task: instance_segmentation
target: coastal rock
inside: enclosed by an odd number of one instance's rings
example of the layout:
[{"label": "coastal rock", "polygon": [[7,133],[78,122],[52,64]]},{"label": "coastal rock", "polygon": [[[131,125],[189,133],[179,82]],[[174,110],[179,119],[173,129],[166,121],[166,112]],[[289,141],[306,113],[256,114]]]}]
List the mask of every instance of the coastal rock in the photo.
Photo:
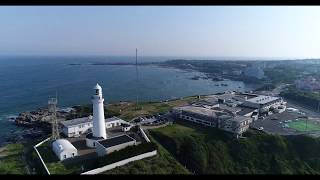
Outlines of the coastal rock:
[{"label": "coastal rock", "polygon": [[[25,112],[20,113],[19,115],[14,121],[16,125],[21,126],[29,127],[36,126],[42,126],[48,124],[50,124],[51,118],[49,113],[47,109],[43,108],[39,108],[39,109],[35,111]],[[65,119],[68,114],[73,113],[75,113],[71,109],[68,113],[64,111],[57,111],[56,114],[58,119]]]}]

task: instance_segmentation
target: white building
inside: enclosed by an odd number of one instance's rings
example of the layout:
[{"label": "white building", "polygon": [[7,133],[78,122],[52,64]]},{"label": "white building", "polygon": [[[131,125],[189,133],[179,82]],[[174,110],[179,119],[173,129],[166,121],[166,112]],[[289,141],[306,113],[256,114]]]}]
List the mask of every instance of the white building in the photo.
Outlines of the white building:
[{"label": "white building", "polygon": [[130,131],[130,130],[132,127],[132,125],[123,123],[121,125],[123,133],[124,132]]},{"label": "white building", "polygon": [[115,151],[118,151],[125,148],[129,146],[132,146],[137,144],[136,140],[127,135],[120,135],[120,136],[109,138],[102,140],[97,141],[96,144],[96,151],[98,155],[99,156],[103,156],[107,154],[109,154]]},{"label": "white building", "polygon": [[58,139],[52,143],[52,147],[54,152],[59,159],[60,161],[70,158],[72,158],[78,155],[77,149],[67,140],[65,139]]},{"label": "white building", "polygon": [[[283,109],[284,107],[285,109],[286,101],[285,103],[281,97],[266,96],[262,95],[257,95],[256,97],[248,99],[241,105],[243,106],[258,109],[260,113],[264,113],[269,111],[277,109],[280,107]],[[282,112],[284,111],[280,111],[278,112]]]},{"label": "white building", "polygon": [[219,128],[225,131],[236,134],[237,137],[249,129],[249,125],[252,123],[253,119],[249,117],[243,116],[235,116],[231,118],[227,118],[227,116],[224,120],[223,117],[220,117],[219,120]]},{"label": "white building", "polygon": [[252,118],[249,116],[242,116],[236,115],[229,111],[223,110],[225,109],[215,108],[211,108],[197,107],[189,105],[190,106],[186,106],[178,107],[174,108],[173,111],[180,119],[212,127],[218,127],[218,128],[231,133],[235,135],[237,137],[247,130],[249,128],[249,124],[252,123]]},{"label": "white building", "polygon": [[[78,137],[82,134],[88,133],[92,131],[93,124],[92,117],[93,116],[89,116],[89,117],[78,118],[76,119],[64,121],[60,122],[60,123],[62,126],[62,133],[68,137]],[[129,123],[117,117],[113,117],[105,119],[105,125],[106,129],[107,129],[119,126],[122,124],[126,124]]]}]

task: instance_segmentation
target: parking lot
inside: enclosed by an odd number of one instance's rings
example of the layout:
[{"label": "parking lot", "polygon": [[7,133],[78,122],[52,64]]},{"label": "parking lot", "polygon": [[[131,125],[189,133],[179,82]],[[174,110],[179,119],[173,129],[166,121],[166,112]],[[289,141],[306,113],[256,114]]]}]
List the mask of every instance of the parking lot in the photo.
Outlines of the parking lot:
[{"label": "parking lot", "polygon": [[169,113],[162,114],[160,113],[161,114],[150,115],[137,118],[131,121],[131,123],[133,123],[137,125],[150,126],[155,126],[163,124],[167,122],[172,121],[172,119]]},{"label": "parking lot", "polygon": [[262,127],[264,131],[271,134],[290,135],[300,134],[302,133],[294,129],[289,128],[288,124],[287,123],[291,122],[297,119],[305,118],[306,117],[296,112],[290,112],[286,110],[285,112],[281,113],[273,114],[268,116],[263,119],[260,119],[252,123],[251,126],[253,128],[258,129]]}]

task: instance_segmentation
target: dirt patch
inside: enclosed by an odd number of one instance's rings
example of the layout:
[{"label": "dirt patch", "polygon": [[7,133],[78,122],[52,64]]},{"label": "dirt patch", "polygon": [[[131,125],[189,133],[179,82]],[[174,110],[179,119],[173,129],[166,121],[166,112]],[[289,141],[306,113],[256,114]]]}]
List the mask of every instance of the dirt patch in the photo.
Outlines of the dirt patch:
[{"label": "dirt patch", "polygon": [[0,158],[7,156],[6,149],[7,148],[4,147],[0,148]]}]

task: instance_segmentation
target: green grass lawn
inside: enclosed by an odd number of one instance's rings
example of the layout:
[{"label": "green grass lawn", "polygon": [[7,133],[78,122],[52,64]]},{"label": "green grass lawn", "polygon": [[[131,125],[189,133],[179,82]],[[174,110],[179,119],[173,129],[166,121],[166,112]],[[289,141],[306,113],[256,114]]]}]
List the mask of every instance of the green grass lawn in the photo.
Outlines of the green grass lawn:
[{"label": "green grass lawn", "polygon": [[190,174],[190,172],[175,159],[165,148],[154,139],[151,136],[150,139],[158,145],[158,153],[156,156],[136,161],[120,167],[104,172],[103,174]]},{"label": "green grass lawn", "polygon": [[299,121],[293,121],[289,123],[288,122],[289,127],[298,131],[304,132],[311,131],[320,131],[320,124],[316,124],[315,122],[308,121],[306,127],[306,121],[302,119],[297,120]]},{"label": "green grass lawn", "polygon": [[26,169],[26,164],[22,159],[23,151],[23,147],[25,147],[21,144],[10,144],[3,147],[1,148],[0,157],[0,174],[27,174]]},{"label": "green grass lawn", "polygon": [[137,110],[137,107],[135,103],[129,103],[121,105],[122,104],[118,103],[108,105],[107,109],[110,111],[115,112],[120,114],[119,117],[125,120],[131,120],[136,117],[148,115],[153,115],[153,114],[166,112],[172,109],[173,107],[178,106],[185,105],[198,99],[197,98],[196,96],[189,96],[191,97],[186,97],[182,99],[174,100],[166,102],[143,102],[139,103],[138,108]]},{"label": "green grass lawn", "polygon": [[160,132],[170,137],[186,136],[187,135],[195,134],[195,129],[185,126],[184,126],[180,124],[172,124],[174,125],[163,127],[165,128],[160,128],[152,130],[152,131],[156,132]]},{"label": "green grass lawn", "polygon": [[50,144],[51,142],[49,141],[44,143],[37,148],[51,175],[52,174],[70,174],[79,169],[77,168],[79,167],[66,167],[57,157],[54,153],[52,149]]}]

